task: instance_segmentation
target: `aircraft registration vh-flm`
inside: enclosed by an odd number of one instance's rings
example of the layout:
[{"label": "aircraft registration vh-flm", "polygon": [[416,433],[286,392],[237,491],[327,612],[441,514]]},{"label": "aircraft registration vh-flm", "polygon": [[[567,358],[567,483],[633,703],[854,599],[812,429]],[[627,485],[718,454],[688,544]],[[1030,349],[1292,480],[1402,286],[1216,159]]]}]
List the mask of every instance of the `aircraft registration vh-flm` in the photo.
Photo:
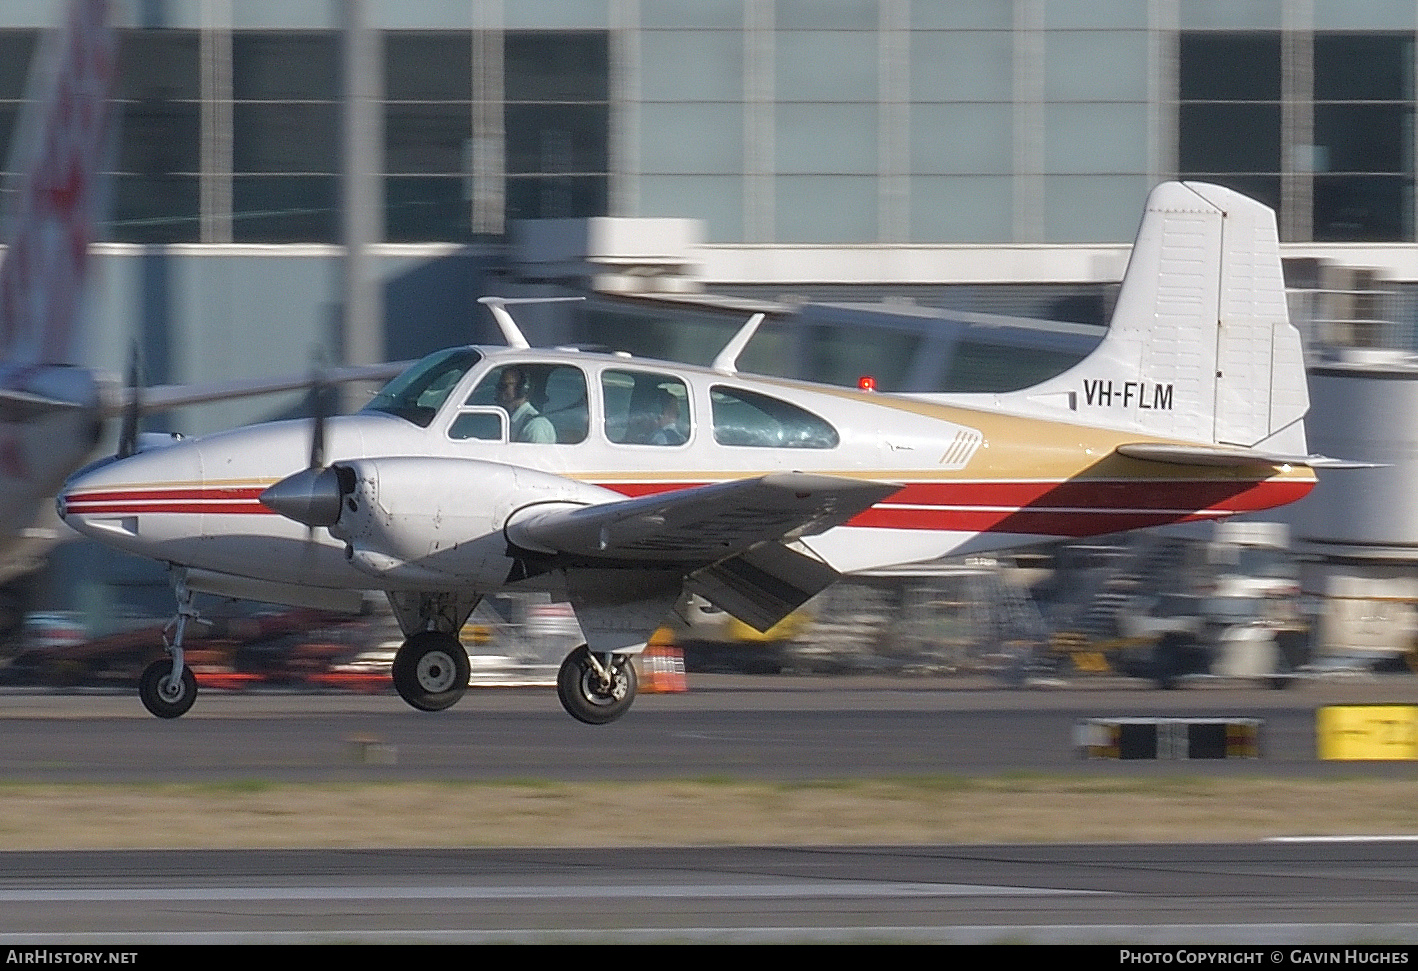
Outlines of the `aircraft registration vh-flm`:
[{"label": "aircraft registration vh-flm", "polygon": [[236,429],[122,459],[71,479],[57,501],[60,514],[75,529],[108,545],[172,564],[180,608],[171,655],[144,672],[139,693],[154,715],[178,717],[193,703],[197,685],[182,659],[181,637],[195,590],[294,605],[327,602],[384,590],[406,637],[392,668],[397,692],[416,709],[440,710],[458,701],[467,686],[470,664],[456,634],[483,594],[502,591],[545,592],[572,605],[587,641],[560,666],[557,694],[569,714],[586,723],[609,723],[628,710],[637,687],[631,660],[685,588],[763,631],[844,574],[892,565],[1255,511],[1295,501],[1312,489],[1315,465],[1340,463],[1308,454],[1303,421],[1309,404],[1300,338],[1288,319],[1273,211],[1217,185],[1170,182],[1151,192],[1107,336],[1093,353],[1071,369],[1032,388],[1003,394],[888,394],[740,374],[735,360],[762,317],[751,319],[708,368],[527,344],[502,299],[485,298],[509,346],[452,348],[426,357],[391,382],[360,413],[331,419],[313,435],[308,422],[279,422]]}]

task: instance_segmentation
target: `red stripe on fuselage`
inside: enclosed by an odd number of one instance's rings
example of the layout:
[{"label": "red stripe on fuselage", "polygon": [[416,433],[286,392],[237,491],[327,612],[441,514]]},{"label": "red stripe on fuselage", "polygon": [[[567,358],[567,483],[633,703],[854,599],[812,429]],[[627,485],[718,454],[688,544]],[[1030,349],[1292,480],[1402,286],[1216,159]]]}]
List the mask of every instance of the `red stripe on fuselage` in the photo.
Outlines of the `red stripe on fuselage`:
[{"label": "red stripe on fuselage", "polygon": [[[868,528],[1017,533],[1077,537],[1262,510],[1295,501],[1313,489],[1313,480],[1164,479],[1044,482],[938,481],[907,483],[891,497],[851,519],[847,525]],[[258,501],[264,487],[238,487],[106,490],[66,496],[66,511],[77,515],[150,514],[276,515]],[[693,488],[710,483],[662,480],[651,482],[604,481],[597,484],[629,498]]]}]

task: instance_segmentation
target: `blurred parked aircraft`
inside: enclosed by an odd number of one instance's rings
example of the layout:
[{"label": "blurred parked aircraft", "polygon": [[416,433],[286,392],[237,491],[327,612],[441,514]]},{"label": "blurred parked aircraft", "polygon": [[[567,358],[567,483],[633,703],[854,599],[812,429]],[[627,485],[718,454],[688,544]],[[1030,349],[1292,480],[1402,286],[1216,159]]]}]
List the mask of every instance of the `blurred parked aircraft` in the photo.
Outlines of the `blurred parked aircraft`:
[{"label": "blurred parked aircraft", "polygon": [[[50,502],[59,485],[93,455],[107,419],[127,413],[120,455],[138,451],[138,409],[159,410],[187,404],[301,388],[312,383],[310,376],[140,389],[119,380],[80,365],[82,298],[90,264],[90,246],[99,233],[108,196],[106,170],[117,125],[114,91],[118,48],[108,0],[70,0],[65,26],[45,39],[32,72],[25,111],[17,128],[6,195],[10,206],[4,259],[0,266],[0,497],[0,586],[36,568],[38,559],[55,539]],[[388,378],[400,367],[381,366],[365,369],[343,369],[320,375],[323,381]],[[14,588],[1,594],[0,638],[20,620]]]}]

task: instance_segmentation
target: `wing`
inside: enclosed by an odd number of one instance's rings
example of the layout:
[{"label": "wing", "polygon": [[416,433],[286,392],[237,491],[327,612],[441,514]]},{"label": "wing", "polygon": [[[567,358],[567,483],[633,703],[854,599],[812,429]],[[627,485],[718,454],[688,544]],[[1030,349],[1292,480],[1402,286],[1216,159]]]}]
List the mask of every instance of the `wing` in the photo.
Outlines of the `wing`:
[{"label": "wing", "polygon": [[662,494],[581,507],[530,507],[507,523],[506,534],[514,545],[540,553],[567,556],[586,563],[640,561],[649,566],[672,565],[686,570],[686,586],[760,631],[765,631],[840,576],[819,559],[786,545],[800,537],[817,534],[843,523],[899,489],[897,484],[792,472],[689,488]]},{"label": "wing", "polygon": [[508,539],[523,549],[605,561],[647,560],[655,563],[710,564],[764,542],[787,541],[821,532],[841,524],[901,487],[895,484],[793,472],[706,485],[608,503],[577,507],[529,507],[506,524]]}]

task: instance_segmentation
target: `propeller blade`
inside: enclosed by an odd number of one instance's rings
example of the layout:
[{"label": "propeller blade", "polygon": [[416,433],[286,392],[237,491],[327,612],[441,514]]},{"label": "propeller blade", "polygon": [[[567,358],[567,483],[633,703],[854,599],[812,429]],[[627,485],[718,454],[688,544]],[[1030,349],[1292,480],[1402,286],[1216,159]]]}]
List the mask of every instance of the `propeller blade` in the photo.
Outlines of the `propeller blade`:
[{"label": "propeller blade", "polygon": [[326,369],[321,355],[312,371],[310,390],[313,415],[311,445],[308,467],[312,469],[324,468],[326,464],[326,422],[330,412],[333,386],[325,377]]},{"label": "propeller blade", "polygon": [[116,456],[121,459],[135,455],[138,449],[138,438],[142,407],[142,381],[141,352],[138,344],[135,340],[131,346],[127,381],[130,393],[129,401],[124,411]]}]

